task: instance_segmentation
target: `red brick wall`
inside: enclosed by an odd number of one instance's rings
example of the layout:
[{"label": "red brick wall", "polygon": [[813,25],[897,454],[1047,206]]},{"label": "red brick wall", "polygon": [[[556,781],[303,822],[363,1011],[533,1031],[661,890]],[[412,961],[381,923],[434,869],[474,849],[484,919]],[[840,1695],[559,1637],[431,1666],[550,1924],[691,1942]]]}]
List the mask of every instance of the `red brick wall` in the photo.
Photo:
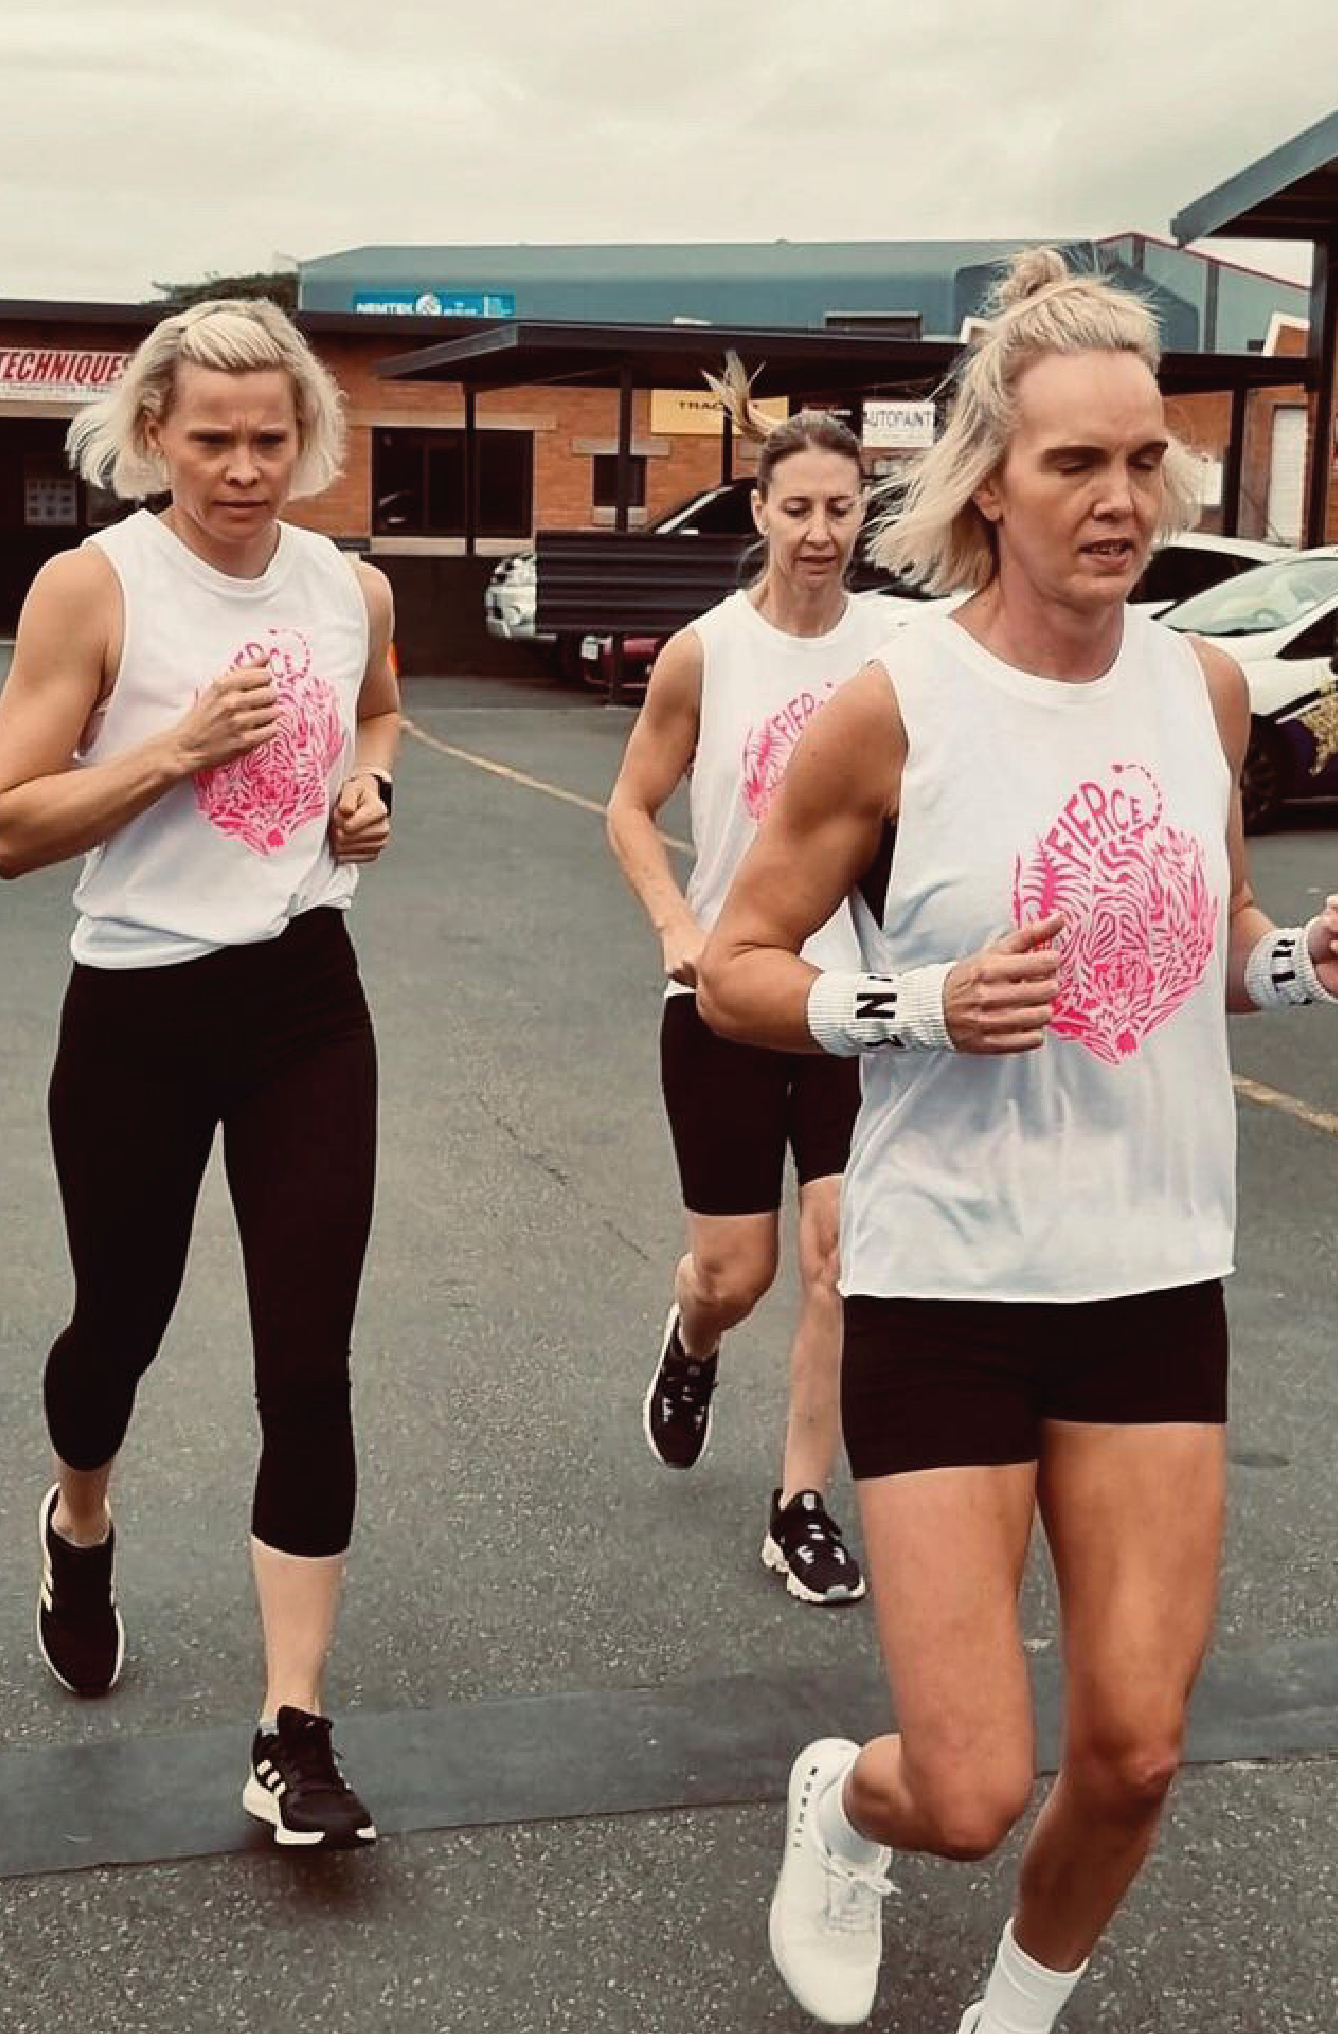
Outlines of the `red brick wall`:
[{"label": "red brick wall", "polygon": [[[372,513],[371,432],[376,425],[464,425],[463,393],[455,383],[389,382],[376,375],[376,364],[395,350],[391,336],[380,331],[322,336],[318,349],[344,391],[350,428],[346,471],[323,495],[293,506],[294,519],[338,537],[369,538]],[[480,428],[518,427],[534,433],[534,496],[536,521],[553,528],[593,527],[591,444],[614,445],[619,401],[615,390],[535,386],[482,394],[477,405]],[[719,441],[703,436],[649,437],[649,392],[639,391],[634,398],[634,436],[648,443],[646,516],[650,518],[718,481]],[[1300,388],[1257,392],[1250,398],[1243,475],[1242,534],[1260,533],[1266,513],[1272,413],[1279,403],[1303,401]],[[46,321],[0,321],[0,344],[56,345],[92,349],[133,347],[142,334],[133,328]],[[1230,401],[1224,394],[1176,398],[1169,406],[1173,426],[1198,448],[1222,457],[1229,431]],[[1338,472],[1331,463],[1329,531],[1338,537]],[[1281,336],[1281,352],[1304,352],[1305,334],[1286,327]],[[1203,526],[1218,527],[1220,515],[1209,510]],[[736,449],[736,468],[747,469],[747,454]],[[0,459],[4,456],[4,418],[0,416]]]},{"label": "red brick wall", "polygon": [[[371,430],[378,425],[464,425],[464,397],[459,384],[383,380],[374,367],[388,352],[385,335],[327,337],[319,350],[345,393],[349,426],[349,455],[345,475],[322,496],[295,508],[295,517],[331,534],[366,536],[371,528]],[[592,444],[612,450],[617,440],[619,399],[616,389],[521,386],[480,395],[477,412],[479,429],[522,428],[534,432],[534,519],[546,528],[571,529],[594,527]],[[647,457],[646,516],[652,517],[719,479],[719,442],[701,437],[649,438],[650,392],[639,391],[634,395],[633,438],[653,447]]]}]

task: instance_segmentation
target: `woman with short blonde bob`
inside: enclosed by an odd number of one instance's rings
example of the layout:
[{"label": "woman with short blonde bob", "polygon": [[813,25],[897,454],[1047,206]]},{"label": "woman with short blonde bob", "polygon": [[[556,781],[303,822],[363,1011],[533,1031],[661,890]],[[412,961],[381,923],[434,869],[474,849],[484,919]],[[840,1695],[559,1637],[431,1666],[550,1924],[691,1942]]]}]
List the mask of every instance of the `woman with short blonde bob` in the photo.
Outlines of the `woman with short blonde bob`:
[{"label": "woman with short blonde bob", "polygon": [[[973,1860],[991,1854],[1027,1807],[1033,1788],[1032,1718],[1017,1598],[1037,1515],[1058,1577],[1067,1694],[1061,1768],[1024,1851],[1017,1899],[984,1992],[961,2019],[961,2034],[1048,2034],[1151,1846],[1179,1758],[1185,1708],[1211,1633],[1223,1506],[1227,1341],[1221,1283],[1234,1254],[1234,1122],[1226,1012],[1338,1002],[1338,896],[1304,927],[1276,928],[1252,901],[1243,852],[1238,783],[1250,712],[1238,666],[1125,607],[1155,539],[1190,519],[1189,457],[1168,432],[1156,379],[1159,341],[1147,306],[1041,249],[1016,258],[981,338],[964,360],[950,423],[874,548],[886,564],[969,601],[903,631],[842,691],[805,738],[701,959],[701,1005],[714,1027],[768,1046],[860,1058],[864,1092],[842,1202],[843,1420],[899,1732],[865,1744],[820,1739],[796,1759],[769,1936],[777,1966],[800,2003],[831,2025],[862,2021],[875,2000],[889,1856],[897,1848]],[[851,894],[863,968],[821,973],[799,957],[804,938]]]},{"label": "woman with short blonde bob", "polygon": [[320,1695],[354,1515],[355,1461],[350,1406],[350,1338],[373,1204],[377,1064],[372,1029],[345,923],[359,871],[386,847],[398,721],[389,587],[379,571],[343,557],[328,540],[281,519],[289,499],[322,490],[340,469],[344,432],[337,389],[292,323],[270,302],[207,301],[166,319],[143,340],[120,386],[79,414],[68,438],[83,475],[131,501],[166,492],[162,514],[142,509],[42,568],[26,601],[0,710],[0,873],[11,877],[83,854],[69,982],[49,1098],[52,1138],[75,1278],[74,1314],[47,1358],[44,1397],[57,1474],[40,1507],[39,1649],[55,1678],[79,1697],[106,1695],[120,1676],[126,1640],[114,1584],[109,1485],[142,1376],[156,1355],[180,1290],[201,1177],[219,1128],[245,1265],[262,1446],[252,1509],[252,1560],[263,1623],[267,1678],[242,1801],[285,1845],[357,1846],[376,1838],[372,1817],[340,1773]]}]

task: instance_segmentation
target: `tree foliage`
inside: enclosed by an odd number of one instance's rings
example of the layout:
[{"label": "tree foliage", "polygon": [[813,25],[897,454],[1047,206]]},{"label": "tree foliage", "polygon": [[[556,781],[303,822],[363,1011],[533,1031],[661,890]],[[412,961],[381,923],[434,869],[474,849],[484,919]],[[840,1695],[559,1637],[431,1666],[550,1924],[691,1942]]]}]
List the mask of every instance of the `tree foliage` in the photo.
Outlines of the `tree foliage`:
[{"label": "tree foliage", "polygon": [[168,309],[179,310],[197,302],[218,298],[270,298],[288,312],[296,311],[298,296],[298,274],[294,268],[269,271],[258,271],[243,275],[224,275],[209,271],[202,280],[188,283],[163,283],[155,281],[153,286],[163,298]]}]

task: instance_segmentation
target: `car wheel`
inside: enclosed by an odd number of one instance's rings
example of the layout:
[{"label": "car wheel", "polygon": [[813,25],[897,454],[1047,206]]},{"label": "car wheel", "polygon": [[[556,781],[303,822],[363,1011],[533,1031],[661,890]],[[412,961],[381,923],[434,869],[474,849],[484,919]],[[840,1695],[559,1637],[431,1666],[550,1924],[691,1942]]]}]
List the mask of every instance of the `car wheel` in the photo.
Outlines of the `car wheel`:
[{"label": "car wheel", "polygon": [[581,637],[573,634],[564,634],[557,637],[553,651],[553,657],[561,683],[578,687],[585,682],[585,673],[581,651]]},{"label": "car wheel", "polygon": [[1263,831],[1276,822],[1290,787],[1290,758],[1284,738],[1270,722],[1252,720],[1250,739],[1241,774],[1242,806],[1245,830],[1252,833]]}]

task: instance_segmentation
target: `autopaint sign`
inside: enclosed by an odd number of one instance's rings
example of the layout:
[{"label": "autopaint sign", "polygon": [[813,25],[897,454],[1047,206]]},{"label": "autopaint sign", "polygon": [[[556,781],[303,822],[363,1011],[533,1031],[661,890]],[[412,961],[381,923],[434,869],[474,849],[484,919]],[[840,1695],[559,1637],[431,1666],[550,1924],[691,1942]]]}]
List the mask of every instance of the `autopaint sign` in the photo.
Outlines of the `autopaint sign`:
[{"label": "autopaint sign", "polygon": [[355,312],[362,315],[505,319],[514,318],[516,314],[516,299],[514,293],[440,291],[426,289],[354,293],[353,304]]},{"label": "autopaint sign", "polygon": [[925,449],[934,444],[936,411],[933,401],[866,400],[863,407],[863,444],[870,449],[906,450]]},{"label": "autopaint sign", "polygon": [[0,398],[42,401],[86,401],[102,393],[120,379],[131,356],[129,352],[25,347],[0,347]]}]

